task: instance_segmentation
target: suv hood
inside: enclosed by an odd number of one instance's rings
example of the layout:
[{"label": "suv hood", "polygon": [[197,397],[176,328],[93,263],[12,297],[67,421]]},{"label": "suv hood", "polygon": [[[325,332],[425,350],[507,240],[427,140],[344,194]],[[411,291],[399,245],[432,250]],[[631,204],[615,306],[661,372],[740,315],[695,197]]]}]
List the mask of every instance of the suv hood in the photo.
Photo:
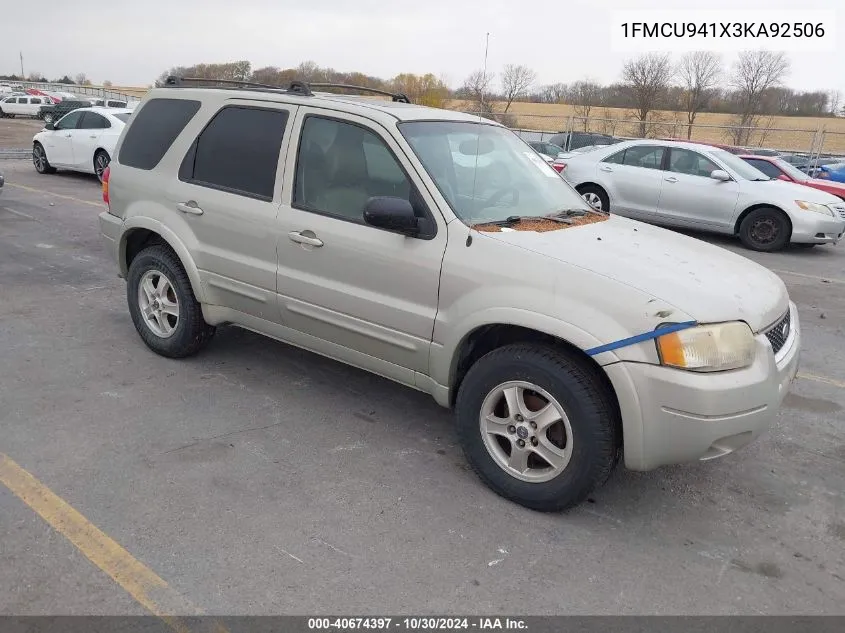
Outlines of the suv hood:
[{"label": "suv hood", "polygon": [[598,274],[639,290],[663,301],[703,323],[743,320],[756,332],[775,322],[788,309],[789,299],[785,284],[774,273],[750,260],[727,250],[671,231],[617,216],[610,216],[607,221],[542,233],[516,230],[484,234],[494,239],[538,253],[566,264]]}]

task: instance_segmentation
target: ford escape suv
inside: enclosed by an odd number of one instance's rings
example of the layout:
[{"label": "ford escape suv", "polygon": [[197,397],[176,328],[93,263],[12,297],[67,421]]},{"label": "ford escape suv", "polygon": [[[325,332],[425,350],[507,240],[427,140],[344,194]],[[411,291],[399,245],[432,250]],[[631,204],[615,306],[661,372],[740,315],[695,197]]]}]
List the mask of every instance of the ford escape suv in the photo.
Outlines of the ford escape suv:
[{"label": "ford escape suv", "polygon": [[744,446],[769,427],[797,371],[800,342],[798,314],[779,277],[743,257],[686,236],[594,210],[536,152],[506,128],[483,118],[410,104],[401,94],[388,99],[311,91],[318,86],[294,82],[288,89],[174,79],[147,94],[121,135],[102,190],[109,209],[98,217],[102,236],[126,284],[129,313],[143,342],[158,354],[176,359],[195,353],[211,339],[218,324],[233,324],[362,368],[427,393],[456,413],[457,433],[468,461],[494,492],[533,509],[548,511],[574,506],[605,481],[620,458],[633,471],[724,456]]}]

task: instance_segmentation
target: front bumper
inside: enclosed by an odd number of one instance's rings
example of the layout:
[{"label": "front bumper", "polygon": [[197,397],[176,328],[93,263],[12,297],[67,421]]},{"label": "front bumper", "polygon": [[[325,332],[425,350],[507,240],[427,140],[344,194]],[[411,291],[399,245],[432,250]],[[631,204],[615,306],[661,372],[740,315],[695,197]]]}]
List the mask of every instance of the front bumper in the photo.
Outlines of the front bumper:
[{"label": "front bumper", "polygon": [[123,220],[107,212],[103,212],[99,214],[99,224],[101,235],[105,249],[112,260],[119,266],[120,260],[120,238],[122,231]]},{"label": "front bumper", "polygon": [[650,364],[621,362],[605,367],[617,393],[623,420],[625,466],[633,470],[648,470],[664,465],[711,459],[728,454],[746,445],[770,427],[798,370],[800,350],[800,326],[795,304],[790,302],[792,329],[783,347],[776,356],[766,336],[760,332],[755,336],[757,351],[754,363],[746,369],[714,373],[697,373]]},{"label": "front bumper", "polygon": [[811,212],[805,212],[798,218],[793,218],[793,228],[790,242],[796,243],[823,244],[837,242],[845,236],[845,218],[826,216]]}]

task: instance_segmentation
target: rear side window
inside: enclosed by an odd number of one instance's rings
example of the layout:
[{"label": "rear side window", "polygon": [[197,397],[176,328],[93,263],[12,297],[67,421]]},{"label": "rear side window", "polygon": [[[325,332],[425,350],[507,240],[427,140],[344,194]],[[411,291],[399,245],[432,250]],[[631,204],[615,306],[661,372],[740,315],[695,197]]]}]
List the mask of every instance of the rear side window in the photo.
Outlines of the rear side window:
[{"label": "rear side window", "polygon": [[282,141],[288,117],[288,111],[242,106],[226,106],[219,111],[200,134],[183,160],[179,173],[179,179],[195,184],[258,198],[269,201],[273,199],[277,169]]},{"label": "rear side window", "polygon": [[151,171],[158,164],[183,129],[200,108],[200,102],[195,100],[156,98],[146,103],[133,118],[133,123],[129,127],[119,154],[119,162],[128,166]]}]

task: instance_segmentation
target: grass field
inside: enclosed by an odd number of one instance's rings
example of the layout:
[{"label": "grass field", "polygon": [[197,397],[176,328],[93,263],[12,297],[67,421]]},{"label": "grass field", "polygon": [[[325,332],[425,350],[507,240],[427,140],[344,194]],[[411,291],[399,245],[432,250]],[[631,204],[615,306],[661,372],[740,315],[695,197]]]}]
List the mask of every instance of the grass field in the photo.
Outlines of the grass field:
[{"label": "grass field", "polygon": [[[794,151],[810,152],[816,132],[822,128],[826,130],[822,152],[845,153],[845,117],[761,117],[761,128],[752,134],[750,145]],[[508,112],[515,115],[518,128],[554,132],[568,130],[569,118],[575,116],[574,107],[566,104],[549,104],[514,102]],[[634,118],[630,110],[615,108],[596,108],[591,109],[588,130],[622,136],[639,136],[639,123],[629,122]],[[697,116],[691,139],[719,143],[731,143],[728,128],[734,115],[717,113],[703,113]],[[686,113],[661,111],[656,113],[656,121],[650,125],[649,136],[660,137],[686,137]],[[147,88],[131,87],[113,87],[110,89],[140,98],[147,92]],[[473,104],[459,101],[447,102],[446,107],[467,111],[473,109]],[[584,130],[584,121],[575,121],[573,128]],[[496,110],[504,110],[504,104],[498,103]]]}]

